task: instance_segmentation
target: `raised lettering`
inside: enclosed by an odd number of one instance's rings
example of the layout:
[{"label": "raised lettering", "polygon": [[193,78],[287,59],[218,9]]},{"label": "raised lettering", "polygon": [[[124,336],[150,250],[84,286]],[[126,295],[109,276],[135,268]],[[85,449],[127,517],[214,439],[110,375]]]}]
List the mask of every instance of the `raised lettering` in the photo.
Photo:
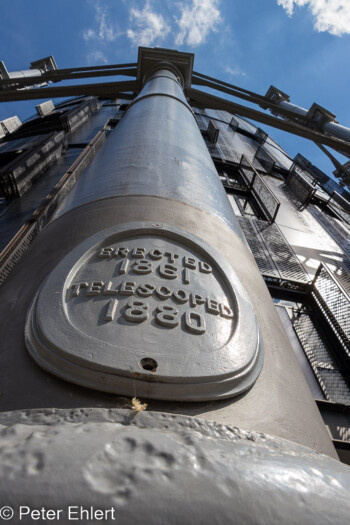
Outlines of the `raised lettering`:
[{"label": "raised lettering", "polygon": [[187,256],[186,255],[183,259],[183,266],[187,268],[195,270],[197,266],[196,261],[194,258]]},{"label": "raised lettering", "polygon": [[200,334],[198,335],[205,333],[206,327],[205,319],[202,315],[198,313],[193,311],[187,310],[185,314],[185,325],[189,332],[193,333],[194,334]]},{"label": "raised lettering", "polygon": [[105,284],[104,289],[102,293],[104,295],[117,295],[118,292],[116,288],[112,289],[113,284],[112,281],[109,281],[109,282]]},{"label": "raised lettering", "polygon": [[159,273],[161,277],[168,279],[174,279],[178,277],[178,268],[168,263],[164,263],[159,266]]},{"label": "raised lettering", "polygon": [[124,260],[120,262],[118,274],[125,274],[127,271],[129,264],[129,263],[128,259],[124,258]]},{"label": "raised lettering", "polygon": [[139,258],[143,259],[145,255],[145,249],[143,248],[134,248],[131,255],[133,259],[134,258]]},{"label": "raised lettering", "polygon": [[136,289],[136,293],[140,296],[143,297],[147,297],[151,296],[154,290],[155,290],[155,286],[151,285],[152,284],[144,283],[146,284],[142,284]]},{"label": "raised lettering", "polygon": [[173,328],[179,325],[180,320],[178,316],[178,310],[174,306],[170,305],[162,305],[157,307],[156,322],[162,326],[169,328]]},{"label": "raised lettering", "polygon": [[101,248],[99,253],[98,256],[100,258],[110,258],[114,250],[112,247],[104,247],[106,248]]},{"label": "raised lettering", "polygon": [[205,262],[201,262],[203,261],[199,262],[199,271],[206,274],[212,273],[212,267],[208,264]]},{"label": "raised lettering", "polygon": [[216,301],[211,299],[206,298],[206,308],[207,312],[212,314],[216,315],[220,314],[219,305],[220,304]]},{"label": "raised lettering", "polygon": [[133,295],[134,291],[134,288],[136,284],[135,282],[134,282],[125,281],[121,283],[121,286],[119,292],[122,295],[129,296]]},{"label": "raised lettering", "polygon": [[204,304],[205,300],[201,295],[192,293],[190,295],[190,303],[191,307],[194,307],[198,305]]},{"label": "raised lettering", "polygon": [[160,260],[162,257],[163,256],[161,251],[157,249],[154,249],[150,251],[149,254],[150,257],[155,260]]},{"label": "raised lettering", "polygon": [[92,282],[88,287],[86,292],[86,296],[96,296],[100,294],[101,288],[102,287],[104,283],[101,281],[94,281],[96,282]]},{"label": "raised lettering", "polygon": [[124,315],[125,319],[129,321],[138,323],[147,320],[149,316],[148,311],[148,304],[143,301],[138,300],[134,300],[129,302],[125,310]]},{"label": "raised lettering", "polygon": [[183,284],[190,284],[190,272],[188,268],[185,268],[183,271]]},{"label": "raised lettering", "polygon": [[155,293],[160,299],[165,300],[163,299],[167,299],[172,295],[172,291],[168,288],[164,286],[160,286],[156,288]]},{"label": "raised lettering", "polygon": [[118,302],[116,299],[112,299],[114,300],[110,300],[107,305],[107,309],[106,314],[104,320],[107,322],[113,321],[114,319],[115,314]]},{"label": "raised lettering", "polygon": [[86,282],[78,282],[80,283],[76,283],[72,284],[72,297],[77,297],[79,294],[82,288],[86,288],[88,285],[88,283]]},{"label": "raised lettering", "polygon": [[181,304],[185,304],[189,299],[189,294],[185,291],[181,289],[174,292],[173,291],[173,296],[176,301]]},{"label": "raised lettering", "polygon": [[127,257],[128,253],[129,253],[129,249],[127,248],[121,247],[116,250],[116,257],[119,256],[123,258]]},{"label": "raised lettering", "polygon": [[231,319],[235,316],[234,315],[232,309],[228,306],[222,303],[219,305],[220,311],[220,316],[224,318]]},{"label": "raised lettering", "polygon": [[179,257],[180,256],[176,253],[169,252],[165,252],[164,255],[168,257],[168,262],[171,263],[175,263],[175,259],[178,259]]},{"label": "raised lettering", "polygon": [[134,263],[133,267],[133,271],[138,274],[147,274],[152,273],[153,269],[153,267],[152,262],[146,259],[139,259],[138,261]]}]

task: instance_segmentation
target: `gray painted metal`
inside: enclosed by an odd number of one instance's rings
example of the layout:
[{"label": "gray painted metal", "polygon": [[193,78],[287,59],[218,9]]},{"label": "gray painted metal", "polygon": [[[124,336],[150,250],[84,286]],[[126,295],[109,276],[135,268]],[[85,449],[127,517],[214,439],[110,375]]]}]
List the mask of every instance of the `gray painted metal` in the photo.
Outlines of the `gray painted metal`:
[{"label": "gray painted metal", "polygon": [[58,376],[88,387],[132,397],[136,389],[139,396],[164,400],[193,401],[221,399],[242,393],[251,387],[262,369],[263,353],[256,317],[249,297],[227,261],[208,244],[184,230],[163,224],[141,223],[128,223],[100,232],[80,245],[59,264],[40,288],[27,318],[26,331],[26,344],[34,360],[46,370]]},{"label": "gray painted metal", "polygon": [[[107,66],[99,68],[88,68],[62,69],[41,73],[40,82],[58,82],[64,80],[73,80],[83,78],[117,76],[125,76],[136,77],[137,71],[135,67],[130,67],[126,63],[125,68],[119,69]],[[38,79],[35,75],[35,70],[27,70],[33,74],[26,76],[15,76],[16,80],[15,87],[30,85],[38,83]],[[8,88],[14,85],[11,81],[12,77],[0,79],[0,85],[4,88]]]},{"label": "gray painted metal", "polygon": [[[125,398],[81,387],[67,381],[63,381],[43,371],[30,357],[25,349],[24,334],[25,319],[31,302],[45,279],[63,258],[84,240],[106,228],[129,222],[146,220],[156,224],[170,223],[199,237],[226,258],[246,290],[255,310],[265,347],[264,366],[256,383],[245,395],[236,397],[234,402],[223,400],[189,403],[170,402],[151,400],[147,401],[151,410],[164,411],[204,417],[209,420],[237,425],[288,439],[335,457],[335,453],[328,435],[279,319],[266,286],[247,247],[228,226],[220,220],[184,203],[163,198],[143,196],[125,196],[101,200],[77,208],[67,213],[44,228],[33,242],[2,287],[0,307],[0,330],[7,336],[0,339],[0,364],[3,370],[1,405],[2,410],[13,410],[44,407],[65,407],[100,406],[109,407],[124,406]],[[197,336],[198,346],[202,336]],[[136,388],[134,395],[139,395]]]},{"label": "gray painted metal", "polygon": [[160,70],[152,76],[138,96],[129,107],[123,118],[89,167],[81,180],[76,185],[59,211],[58,216],[80,205],[96,200],[119,195],[155,195],[185,202],[221,219],[242,238],[242,234],[212,160],[203,140],[192,111],[185,98],[181,87],[173,73],[165,70]]},{"label": "gray painted metal", "polygon": [[[339,124],[335,122],[325,122],[321,127],[323,131],[333,136],[345,141],[350,141],[350,129]],[[296,105],[286,101],[281,101],[277,103],[281,108],[286,109],[291,112],[298,116],[307,117],[309,111]],[[274,108],[274,113],[276,110]]]},{"label": "gray painted metal", "polygon": [[105,524],[160,524],[181,525],[191,523],[220,525],[231,523],[251,525],[314,524],[346,524],[349,518],[350,468],[330,458],[317,454],[309,449],[264,434],[242,430],[232,425],[220,425],[197,419],[160,413],[85,408],[76,410],[39,410],[0,414],[1,431],[0,436],[0,487],[1,501],[12,509],[15,523],[26,522],[33,510],[43,524],[49,516],[42,509],[52,509],[50,516],[67,525],[74,519],[82,523],[96,523],[102,519]]},{"label": "gray painted metal", "polygon": [[21,70],[10,72],[8,73],[10,79],[24,78],[28,77],[32,77],[41,76],[43,72],[39,69],[29,69],[27,70]]}]

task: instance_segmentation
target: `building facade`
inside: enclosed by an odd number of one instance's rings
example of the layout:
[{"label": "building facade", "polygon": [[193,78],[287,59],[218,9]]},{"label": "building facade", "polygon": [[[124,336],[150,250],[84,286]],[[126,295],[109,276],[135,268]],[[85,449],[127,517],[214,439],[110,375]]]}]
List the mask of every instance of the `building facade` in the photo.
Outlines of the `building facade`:
[{"label": "building facade", "polygon": [[[0,145],[1,241],[0,271],[1,291],[2,424],[16,436],[3,452],[10,475],[12,504],[18,502],[18,488],[34,503],[44,492],[53,506],[69,500],[69,489],[82,504],[117,505],[126,523],[143,509],[150,522],[162,522],[160,516],[172,516],[172,523],[216,513],[221,521],[232,514],[232,500],[241,522],[284,522],[295,504],[305,523],[327,514],[329,502],[337,499],[334,521],[346,515],[349,472],[338,460],[350,464],[349,378],[350,324],[350,194],[299,154],[293,160],[270,137],[226,101],[192,88],[193,84],[211,86],[215,80],[193,72],[193,54],[140,48],[138,63],[115,67],[119,74],[135,76],[137,81],[46,89],[53,96],[82,95],[56,104],[51,100],[37,106],[37,115],[22,124],[16,117],[3,122]],[[1,100],[43,97],[41,88],[18,89],[39,78],[7,74]],[[330,146],[349,147],[345,140],[304,122],[305,136]],[[52,71],[37,69],[40,80],[61,80],[70,75],[55,67]],[[261,117],[293,131],[302,125],[284,119],[269,116]],[[277,113],[278,100],[269,95],[259,102]],[[302,482],[312,507],[309,514],[299,506],[303,496]],[[329,126],[330,117],[313,107],[313,114]],[[185,493],[193,489],[197,502],[193,508]],[[154,516],[150,500],[160,494]],[[59,474],[52,480],[47,472],[57,467]],[[286,489],[291,501],[279,502]],[[68,489],[57,495],[64,478]],[[18,463],[10,449],[21,451]],[[315,483],[316,469],[324,473]],[[219,83],[221,89],[238,89]],[[246,510],[242,501],[253,502]],[[111,423],[119,429],[114,436]]]}]

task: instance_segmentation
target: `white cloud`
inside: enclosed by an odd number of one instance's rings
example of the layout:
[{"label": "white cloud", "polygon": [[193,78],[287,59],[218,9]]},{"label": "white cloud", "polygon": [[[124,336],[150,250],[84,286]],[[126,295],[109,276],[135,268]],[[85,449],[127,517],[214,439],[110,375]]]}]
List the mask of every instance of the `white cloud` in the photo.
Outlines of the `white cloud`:
[{"label": "white cloud", "polygon": [[100,64],[102,63],[106,64],[109,62],[108,61],[104,53],[100,51],[94,51],[87,56],[87,60],[90,65],[96,65],[96,63]]},{"label": "white cloud", "polygon": [[204,43],[210,31],[215,31],[217,25],[221,19],[218,7],[218,0],[192,0],[192,4],[182,3],[179,5],[181,17],[175,19],[179,27],[179,32],[176,37],[175,42],[176,45],[181,45],[184,43],[194,46]]},{"label": "white cloud", "polygon": [[287,12],[289,16],[292,16],[295,7],[307,6],[311,12],[314,18],[314,28],[321,33],[326,31],[334,35],[339,36],[343,34],[350,33],[350,0],[277,0],[278,5],[281,5]]},{"label": "white cloud", "polygon": [[147,1],[143,9],[131,8],[129,17],[131,26],[127,31],[127,36],[135,46],[150,46],[164,39],[171,29],[161,14],[154,12],[151,7],[150,2]]},{"label": "white cloud", "polygon": [[103,41],[111,42],[116,40],[120,34],[113,26],[108,20],[109,14],[107,6],[104,6],[97,2],[94,4],[95,14],[95,21],[97,28],[95,29],[90,28],[84,31],[83,32],[83,38],[87,41],[93,39],[97,39]]},{"label": "white cloud", "polygon": [[95,37],[96,36],[95,31],[90,28],[90,29],[83,31],[83,38],[87,41]]},{"label": "white cloud", "polygon": [[229,74],[233,76],[246,76],[246,74],[245,72],[238,69],[234,69],[228,66],[226,66],[225,71]]}]

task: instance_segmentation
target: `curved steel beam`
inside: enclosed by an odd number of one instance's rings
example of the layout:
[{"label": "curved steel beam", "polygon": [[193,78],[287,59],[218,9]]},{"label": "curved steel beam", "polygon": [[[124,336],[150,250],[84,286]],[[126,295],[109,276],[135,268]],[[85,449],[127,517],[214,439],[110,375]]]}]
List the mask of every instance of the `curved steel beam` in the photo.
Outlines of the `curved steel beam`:
[{"label": "curved steel beam", "polygon": [[209,108],[224,110],[262,123],[273,127],[308,139],[321,144],[327,145],[332,148],[341,153],[350,154],[350,143],[342,140],[305,127],[294,122],[286,121],[262,112],[209,94],[193,88],[186,88],[185,91],[186,96],[189,97],[194,104],[199,103],[204,105]]},{"label": "curved steel beam", "polygon": [[49,99],[54,98],[66,97],[83,95],[106,96],[116,96],[125,91],[134,91],[138,90],[139,84],[137,80],[130,80],[126,81],[105,83],[86,84],[70,86],[62,86],[43,88],[36,88],[25,90],[6,90],[0,91],[0,102],[4,102],[24,100]]}]

